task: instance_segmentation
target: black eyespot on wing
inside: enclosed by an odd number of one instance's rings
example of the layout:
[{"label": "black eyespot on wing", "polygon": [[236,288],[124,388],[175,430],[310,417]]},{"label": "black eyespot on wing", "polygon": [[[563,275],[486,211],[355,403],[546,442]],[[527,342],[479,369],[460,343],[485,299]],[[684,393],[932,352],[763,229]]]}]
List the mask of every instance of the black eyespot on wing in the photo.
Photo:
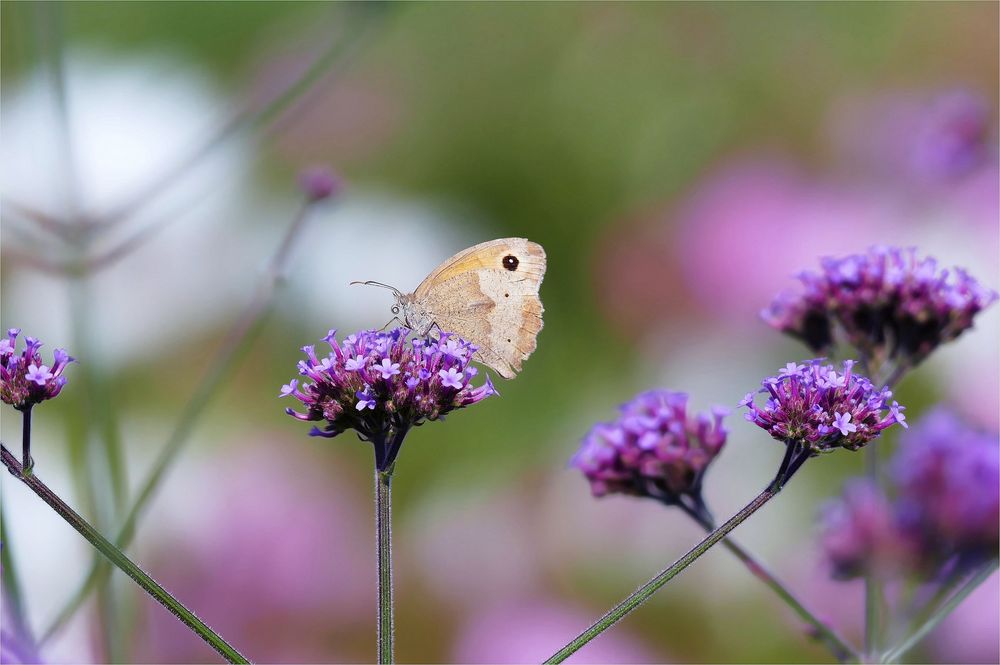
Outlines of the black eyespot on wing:
[{"label": "black eyespot on wing", "polygon": [[510,294],[509,293],[505,293],[504,296],[505,298],[509,298]]},{"label": "black eyespot on wing", "polygon": [[509,337],[507,340],[508,343],[511,343],[512,341]]},{"label": "black eyespot on wing", "polygon": [[512,255],[507,255],[502,259],[502,264],[504,268],[510,271],[515,271],[519,264],[518,258]]}]

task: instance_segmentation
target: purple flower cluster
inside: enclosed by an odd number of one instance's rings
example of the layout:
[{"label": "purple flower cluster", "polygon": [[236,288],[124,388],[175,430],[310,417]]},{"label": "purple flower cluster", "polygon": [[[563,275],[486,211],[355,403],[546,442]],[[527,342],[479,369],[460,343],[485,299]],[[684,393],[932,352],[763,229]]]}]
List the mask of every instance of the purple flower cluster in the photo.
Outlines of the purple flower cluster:
[{"label": "purple flower cluster", "polygon": [[763,407],[754,404],[755,393],[748,393],[740,404],[749,408],[744,418],[765,430],[774,438],[782,442],[800,444],[815,454],[838,447],[857,450],[878,436],[883,430],[896,423],[907,427],[903,412],[905,408],[892,399],[892,392],[885,388],[878,390],[869,379],[852,371],[854,361],[844,361],[841,373],[818,358],[802,363],[788,363],[778,375],[766,378],[757,392],[769,395]]},{"label": "purple flower cluster", "polygon": [[[332,330],[324,339],[332,350],[320,358],[312,345],[302,348],[307,358],[297,364],[302,379],[295,379],[281,388],[280,395],[295,397],[307,408],[305,414],[288,407],[287,413],[302,421],[326,421],[324,428],[314,427],[310,435],[331,438],[349,429],[355,430],[362,439],[375,443],[377,449],[404,435],[407,430],[428,420],[437,420],[452,410],[474,404],[496,393],[488,374],[484,384],[475,388],[470,384],[478,369],[470,364],[478,347],[445,332],[438,340],[416,337],[409,339],[408,329],[398,328],[388,332],[364,331],[348,336],[339,344]],[[392,460],[384,456],[380,461],[380,468],[390,465]]]},{"label": "purple flower cluster", "polygon": [[958,571],[996,554],[1000,541],[1000,449],[997,435],[990,436],[971,429],[949,411],[937,410],[928,415],[899,441],[899,450],[892,464],[893,498],[865,481],[856,481],[847,486],[842,497],[826,506],[822,516],[821,546],[836,578],[847,579],[871,572],[884,574],[933,574],[947,565]]},{"label": "purple flower cluster", "polygon": [[19,354],[16,349],[20,329],[12,328],[8,330],[7,339],[0,339],[0,400],[23,412],[38,403],[56,397],[60,392],[67,381],[63,373],[67,365],[75,360],[63,349],[55,348],[52,366],[44,364],[39,350],[43,344],[31,336],[25,337],[25,349]]},{"label": "purple flower cluster", "polygon": [[597,497],[612,493],[648,496],[674,505],[683,494],[696,497],[699,504],[701,483],[704,472],[726,442],[727,432],[721,421],[728,411],[720,407],[713,408],[711,416],[705,414],[691,415],[687,413],[687,394],[663,390],[653,390],[639,395],[621,407],[621,415],[612,423],[600,423],[594,426],[584,439],[571,464],[582,471],[590,482],[592,494]]},{"label": "purple flower cluster", "polygon": [[826,351],[834,344],[834,330],[842,330],[847,342],[860,351],[863,356],[880,362],[897,357],[912,364],[919,362],[939,345],[955,338],[972,326],[975,315],[995,301],[999,295],[983,286],[962,269],[941,270],[934,258],[919,258],[915,249],[873,247],[866,253],[837,258],[824,258],[821,272],[805,271],[798,276],[804,288],[800,294],[783,293],[760,315],[769,325],[803,341],[815,352]]},{"label": "purple flower cluster", "polygon": [[893,466],[893,479],[898,490],[899,509],[904,527],[915,534],[932,549],[961,553],[965,556],[996,553],[1000,539],[1000,437],[972,429],[950,411],[938,409],[925,416],[908,437],[902,439]]},{"label": "purple flower cluster", "polygon": [[896,518],[891,501],[878,487],[866,480],[856,479],[846,486],[840,498],[824,505],[821,516],[821,546],[834,578],[846,580],[861,576],[868,572],[878,572],[882,576],[911,567],[919,548],[897,528]]}]

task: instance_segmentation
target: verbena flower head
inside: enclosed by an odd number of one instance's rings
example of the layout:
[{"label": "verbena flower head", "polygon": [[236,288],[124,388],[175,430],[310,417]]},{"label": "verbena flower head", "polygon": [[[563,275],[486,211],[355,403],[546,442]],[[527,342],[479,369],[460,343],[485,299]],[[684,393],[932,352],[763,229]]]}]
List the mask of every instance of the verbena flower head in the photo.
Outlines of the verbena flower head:
[{"label": "verbena flower head", "polygon": [[317,165],[305,169],[298,174],[298,183],[301,190],[311,202],[317,202],[328,198],[338,193],[342,188],[342,181],[329,167]]},{"label": "verbena flower head", "polygon": [[721,422],[728,411],[717,406],[710,414],[688,414],[686,394],[664,390],[653,390],[639,395],[621,407],[621,414],[614,422],[596,424],[583,440],[581,447],[570,464],[581,470],[589,480],[594,497],[617,493],[652,497],[667,503],[676,503],[682,495],[699,497],[704,472],[726,442],[727,431]]},{"label": "verbena flower head", "polygon": [[52,364],[45,364],[39,351],[43,344],[33,337],[25,337],[25,347],[19,354],[16,348],[20,329],[10,328],[5,339],[0,339],[0,400],[22,411],[29,409],[38,403],[56,397],[61,391],[67,380],[63,373],[68,364],[75,360],[63,349],[54,349]]},{"label": "verbena flower head", "polygon": [[892,392],[887,389],[877,389],[868,378],[853,372],[854,360],[843,361],[841,371],[817,358],[801,363],[788,363],[778,375],[766,378],[757,392],[768,396],[763,406],[755,404],[755,393],[748,393],[740,405],[748,408],[745,418],[768,432],[773,438],[786,443],[800,443],[815,454],[838,448],[857,450],[878,436],[883,430],[896,423],[906,426],[903,406],[892,400]]},{"label": "verbena flower head", "polygon": [[938,409],[925,416],[915,428],[899,441],[899,450],[892,465],[893,478],[897,486],[902,522],[907,530],[916,534],[927,544],[925,549],[939,552],[940,557],[956,554],[965,560],[995,555],[1000,543],[1000,439],[996,433],[991,435],[971,428],[950,411]]},{"label": "verbena flower head", "polygon": [[898,451],[892,463],[891,486],[888,495],[864,480],[848,483],[842,496],[825,507],[822,518],[821,544],[836,578],[847,579],[873,572],[886,576],[918,575],[924,578],[939,577],[944,569],[957,573],[995,555],[1000,544],[1000,448],[997,434],[989,435],[972,429],[949,411],[938,409],[925,416],[913,429],[900,437]]},{"label": "verbena flower head", "polygon": [[909,569],[919,553],[919,545],[900,529],[895,508],[887,496],[876,486],[865,480],[855,480],[847,484],[842,496],[824,505],[821,514],[821,546],[834,578],[846,580],[861,576],[869,572],[878,572],[883,576]]},{"label": "verbena flower head", "polygon": [[783,293],[760,315],[769,325],[803,341],[815,352],[823,352],[832,347],[836,330],[842,330],[846,341],[867,357],[880,361],[895,357],[915,365],[939,345],[955,338],[972,326],[974,317],[998,298],[997,293],[983,286],[962,269],[944,270],[930,257],[919,258],[914,248],[873,247],[865,253],[838,258],[824,258],[820,272],[805,271],[798,276],[804,289],[799,294]]},{"label": "verbena flower head", "polygon": [[323,356],[317,355],[314,345],[303,347],[306,358],[297,364],[301,379],[295,379],[281,388],[280,396],[297,398],[305,408],[304,414],[287,407],[286,412],[299,420],[326,422],[322,427],[314,427],[309,435],[331,438],[349,429],[355,430],[361,439],[373,442],[377,448],[395,445],[396,450],[379,459],[380,468],[387,468],[392,462],[402,437],[408,429],[429,420],[437,420],[453,410],[471,405],[497,393],[488,375],[482,385],[474,387],[471,382],[479,370],[470,364],[477,346],[447,333],[442,334],[438,340],[418,337],[410,338],[408,329],[398,328],[388,332],[368,330],[353,334],[338,343],[333,330],[324,338],[331,350]]}]

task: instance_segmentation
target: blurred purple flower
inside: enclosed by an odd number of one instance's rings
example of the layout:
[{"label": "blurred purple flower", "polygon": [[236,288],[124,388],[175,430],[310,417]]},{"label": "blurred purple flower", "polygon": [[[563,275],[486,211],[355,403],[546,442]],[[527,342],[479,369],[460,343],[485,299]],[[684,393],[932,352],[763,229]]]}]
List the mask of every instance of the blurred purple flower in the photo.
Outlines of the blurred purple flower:
[{"label": "blurred purple flower", "polygon": [[[30,630],[22,623],[21,618],[15,610],[14,603],[5,585],[0,590],[0,614],[3,618],[3,624],[0,628],[0,663],[34,664],[44,662],[39,654],[37,646],[31,636]],[[0,548],[8,547],[9,543],[0,543]]]},{"label": "blurred purple flower", "polygon": [[324,339],[332,349],[323,359],[318,358],[313,346],[302,347],[308,359],[298,362],[299,372],[306,380],[300,385],[287,384],[281,388],[280,397],[292,396],[308,408],[305,414],[288,407],[285,412],[302,421],[326,421],[325,428],[314,427],[310,435],[331,438],[349,429],[354,429],[361,439],[375,444],[378,468],[382,471],[392,465],[406,431],[428,420],[436,420],[453,410],[474,404],[496,393],[488,375],[484,384],[475,388],[471,384],[472,373],[469,364],[476,349],[475,345],[445,333],[438,340],[415,338],[408,344],[409,330],[398,328],[388,332],[362,331],[338,343],[333,330]]},{"label": "blurred purple flower", "polygon": [[7,339],[0,339],[0,400],[19,410],[24,411],[43,401],[54,398],[59,394],[66,382],[63,372],[68,364],[75,360],[62,349],[55,349],[53,354],[54,360],[51,367],[43,363],[39,350],[43,344],[33,337],[25,337],[25,348],[19,355],[16,351],[17,339],[21,329],[13,328],[8,330]]},{"label": "blurred purple flower", "polygon": [[0,629],[0,663],[32,665],[44,662],[32,642],[11,626],[9,631],[7,625]]},{"label": "blurred purple flower", "polygon": [[919,548],[918,544],[907,538],[898,526],[894,509],[887,496],[877,487],[865,480],[856,480],[846,486],[841,497],[826,504],[822,510],[821,523],[821,546],[834,578],[844,580],[861,576],[870,571],[879,571],[884,574],[908,568]]},{"label": "blurred purple flower", "polygon": [[[185,604],[258,662],[285,663],[362,662],[370,651],[366,631],[375,612],[369,581],[372,564],[368,545],[371,535],[366,512],[367,484],[339,465],[331,466],[308,455],[285,456],[272,435],[261,435],[262,446],[243,439],[208,460],[200,460],[184,475],[191,481],[180,500],[185,507],[163,519],[149,551],[154,553],[151,573],[175,593]],[[170,614],[151,602],[144,605],[147,610],[132,662],[169,663],[213,663],[213,652]]]},{"label": "blurred purple flower", "polygon": [[307,168],[300,172],[298,179],[299,187],[310,201],[317,202],[339,193],[342,188],[342,181],[329,167],[318,165]]},{"label": "blurred purple flower", "polygon": [[949,179],[964,175],[985,163],[992,149],[990,140],[991,128],[991,115],[989,105],[985,97],[965,90],[955,90],[943,93],[930,101],[914,135],[911,155],[913,170],[919,175],[931,179]]},{"label": "blurred purple flower", "polygon": [[972,429],[947,410],[937,409],[926,416],[910,431],[900,437],[898,451],[892,463],[893,499],[865,481],[856,481],[847,486],[842,497],[826,506],[823,515],[822,546],[836,578],[846,579],[874,571],[894,575],[917,574],[930,578],[963,570],[995,555],[1000,544],[1000,451],[997,434],[989,435]]},{"label": "blurred purple flower", "polygon": [[803,272],[798,276],[804,287],[799,294],[782,293],[760,315],[772,327],[799,339],[816,352],[824,352],[834,345],[834,330],[842,330],[848,342],[866,357],[881,361],[898,357],[912,364],[918,363],[939,345],[955,338],[972,326],[974,317],[997,299],[997,293],[986,288],[961,269],[941,270],[934,258],[920,258],[913,248],[872,247],[865,254],[823,259],[821,272]]},{"label": "blurred purple flower", "polygon": [[887,180],[901,180],[917,187],[949,184],[995,162],[996,153],[992,141],[993,125],[990,104],[985,96],[973,90],[952,89],[927,92],[894,92],[851,101],[844,105],[833,119],[834,140],[848,163]]},{"label": "blurred purple flower", "polygon": [[[577,634],[591,623],[593,617],[586,612],[549,601],[540,600],[495,604],[481,604],[458,636],[452,651],[452,660],[459,663],[537,663],[550,656],[563,646],[568,637]],[[629,637],[621,630],[608,632],[568,658],[567,663],[663,663],[665,659],[652,653],[637,640]]]},{"label": "blurred purple flower", "polygon": [[580,449],[571,461],[571,465],[581,470],[590,482],[592,494],[598,497],[613,493],[651,497],[672,506],[687,500],[686,506],[694,510],[701,508],[701,486],[705,470],[725,444],[727,433],[721,422],[728,411],[718,406],[712,410],[712,415],[702,414],[694,415],[687,412],[688,394],[662,390],[654,390],[640,394],[621,407],[621,415],[612,423],[600,423],[594,426],[584,439]]},{"label": "blurred purple flower", "polygon": [[937,551],[939,558],[944,559],[957,555],[960,560],[976,560],[995,555],[1000,543],[1000,437],[973,429],[947,409],[937,409],[924,417],[916,427],[899,441],[899,449],[892,466],[894,480],[897,486],[900,518],[905,528],[920,536],[927,544],[928,552]]},{"label": "blurred purple flower", "polygon": [[832,365],[824,365],[821,358],[800,365],[790,363],[779,375],[766,378],[758,392],[769,396],[764,406],[757,406],[754,401],[755,393],[748,393],[740,405],[749,408],[744,418],[766,430],[774,438],[782,442],[802,444],[815,454],[839,447],[857,450],[880,435],[883,430],[897,423],[906,427],[902,406],[891,400],[892,394],[888,389],[877,390],[869,379],[852,371],[854,361],[844,361],[841,372],[837,372]]}]

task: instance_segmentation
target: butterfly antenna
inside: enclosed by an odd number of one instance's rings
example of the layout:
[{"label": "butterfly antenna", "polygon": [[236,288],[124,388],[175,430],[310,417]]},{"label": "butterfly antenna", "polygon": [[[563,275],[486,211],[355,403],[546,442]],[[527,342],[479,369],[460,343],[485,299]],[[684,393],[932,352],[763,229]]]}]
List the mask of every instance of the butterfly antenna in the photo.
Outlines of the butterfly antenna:
[{"label": "butterfly antenna", "polygon": [[387,289],[392,291],[396,296],[396,297],[400,298],[404,295],[397,289],[389,285],[380,282],[374,281],[354,281],[350,282],[350,285],[364,285],[375,286]]}]

